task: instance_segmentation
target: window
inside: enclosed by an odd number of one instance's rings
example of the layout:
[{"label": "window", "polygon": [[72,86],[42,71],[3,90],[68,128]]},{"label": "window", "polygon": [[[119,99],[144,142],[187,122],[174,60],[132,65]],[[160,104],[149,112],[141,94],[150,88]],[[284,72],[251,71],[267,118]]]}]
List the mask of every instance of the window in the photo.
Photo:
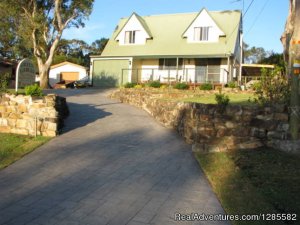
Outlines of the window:
[{"label": "window", "polygon": [[194,41],[208,41],[209,37],[209,27],[195,27],[194,30]]},{"label": "window", "polygon": [[[176,69],[177,62],[177,58],[162,58],[160,59],[159,60],[159,70],[170,69]],[[180,58],[178,60],[178,69],[182,69],[183,64],[183,60],[184,59]]]},{"label": "window", "polygon": [[125,34],[125,44],[134,44],[136,41],[136,35],[137,31],[126,31]]}]

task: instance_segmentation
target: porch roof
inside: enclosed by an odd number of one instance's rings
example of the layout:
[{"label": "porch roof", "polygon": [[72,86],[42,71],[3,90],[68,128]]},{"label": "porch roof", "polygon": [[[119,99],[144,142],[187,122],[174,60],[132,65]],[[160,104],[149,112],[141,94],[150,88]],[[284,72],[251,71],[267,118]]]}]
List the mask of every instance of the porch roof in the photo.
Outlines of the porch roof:
[{"label": "porch roof", "polygon": [[220,37],[219,42],[193,43],[188,43],[186,38],[182,38],[182,33],[188,28],[191,23],[198,15],[198,13],[185,13],[179,14],[157,15],[147,16],[141,17],[151,32],[153,38],[148,40],[145,45],[120,45],[115,39],[116,36],[124,26],[124,25],[128,20],[128,18],[121,19],[117,27],[104,50],[101,56],[104,57],[110,57],[117,56],[121,57],[148,56],[167,56],[171,57],[184,56],[196,56],[215,57],[226,56],[229,52],[234,53],[238,38],[239,30],[241,19],[241,15],[240,11],[210,11],[209,13],[213,20],[215,20],[225,34],[225,37]]}]

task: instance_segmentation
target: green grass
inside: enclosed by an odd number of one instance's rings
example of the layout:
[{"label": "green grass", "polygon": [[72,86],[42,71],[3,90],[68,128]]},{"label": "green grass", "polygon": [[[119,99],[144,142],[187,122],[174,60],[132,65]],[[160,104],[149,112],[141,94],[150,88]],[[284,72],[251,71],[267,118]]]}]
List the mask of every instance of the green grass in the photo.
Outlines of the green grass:
[{"label": "green grass", "polygon": [[[249,98],[253,99],[254,95],[251,93],[224,93],[229,96],[230,101],[229,104],[240,105],[253,105],[253,103],[251,102],[249,102]],[[180,99],[181,101],[188,102],[193,102],[207,104],[214,104],[218,103],[215,100],[215,95],[214,93],[211,93],[207,94],[201,94],[197,97],[187,98]]]},{"label": "green grass", "polygon": [[[16,93],[15,89],[7,89],[7,92],[12,94],[16,94]],[[18,90],[17,94],[25,94],[25,89],[21,89],[23,88],[19,89]]]},{"label": "green grass", "polygon": [[50,138],[46,137],[39,136],[35,138],[36,137],[18,135],[14,134],[0,134],[0,144],[1,142],[0,151],[0,169],[4,168],[23,157],[25,155],[29,153],[46,142],[50,140]]},{"label": "green grass", "polygon": [[[204,171],[214,191],[217,195],[223,207],[228,214],[249,214],[272,213],[297,213],[297,218],[299,221],[300,209],[300,165],[299,163],[300,157],[281,152],[271,149],[259,149],[257,150],[249,150],[225,153],[196,154],[196,158]],[[295,220],[294,223],[285,221],[265,221],[247,222],[235,221],[232,223],[236,225],[249,224],[300,224]]]}]

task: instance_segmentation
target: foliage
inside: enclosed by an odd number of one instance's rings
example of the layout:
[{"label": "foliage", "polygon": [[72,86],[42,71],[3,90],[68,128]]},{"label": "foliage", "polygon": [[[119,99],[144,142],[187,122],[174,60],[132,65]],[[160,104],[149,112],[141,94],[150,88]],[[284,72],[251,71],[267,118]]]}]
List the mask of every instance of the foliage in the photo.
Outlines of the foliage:
[{"label": "foliage", "polygon": [[185,90],[189,88],[189,85],[186,83],[176,83],[174,87],[176,89]]},{"label": "foliage", "polygon": [[238,87],[237,86],[236,82],[232,81],[231,81],[228,83],[228,87],[233,89],[234,88]]},{"label": "foliage", "polygon": [[143,85],[141,84],[137,84],[133,87],[136,89],[140,89],[143,88]]},{"label": "foliage", "polygon": [[213,88],[212,84],[210,83],[207,83],[200,85],[199,89],[202,90],[212,90]]},{"label": "foliage", "polygon": [[133,88],[138,84],[134,83],[128,82],[124,84],[124,88]]},{"label": "foliage", "polygon": [[229,96],[221,93],[217,94],[215,94],[215,99],[217,103],[221,108],[223,111],[229,103],[230,99]]},{"label": "foliage", "polygon": [[98,54],[100,55],[104,49],[106,45],[107,44],[109,39],[105,38],[100,38],[102,39],[98,39],[93,42],[90,47],[90,54]]},{"label": "foliage", "polygon": [[7,91],[8,84],[8,80],[10,76],[10,74],[8,73],[4,73],[6,74],[0,74],[0,93],[3,93]]},{"label": "foliage", "polygon": [[33,84],[33,85],[26,86],[25,89],[25,95],[36,96],[41,96],[43,95],[42,90],[37,84]]},{"label": "foliage", "polygon": [[62,36],[63,31],[71,27],[76,27],[78,28],[84,26],[84,20],[88,18],[92,10],[94,0],[86,0],[82,1],[74,0],[42,0],[38,1],[34,0],[8,0],[0,2],[0,8],[5,9],[6,11],[5,16],[5,20],[1,20],[3,24],[10,27],[11,33],[14,34],[13,39],[17,42],[22,41],[27,49],[32,49],[34,57],[36,58],[40,73],[41,85],[44,88],[48,86],[48,71],[51,64],[58,45]]},{"label": "foliage", "polygon": [[164,89],[168,88],[168,85],[164,84],[160,86],[160,89]]},{"label": "foliage", "polygon": [[244,58],[246,63],[257,63],[270,55],[270,53],[266,51],[265,50],[264,48],[260,47],[254,47],[254,46],[250,48],[248,44],[244,43],[243,42],[243,46]]},{"label": "foliage", "polygon": [[272,52],[268,57],[264,58],[259,61],[258,62],[258,63],[263,64],[267,64],[274,65],[280,68],[284,73],[285,69],[285,65],[284,58],[282,53],[276,53]]},{"label": "foliage", "polygon": [[160,81],[152,81],[147,84],[149,87],[157,88],[160,88],[161,86],[161,85]]},{"label": "foliage", "polygon": [[255,91],[256,99],[259,103],[264,104],[280,103],[284,103],[289,102],[290,94],[290,86],[289,86],[287,78],[281,73],[281,68],[277,67],[275,69],[271,71],[264,68],[262,69],[261,74],[262,72],[261,78],[253,87]]}]

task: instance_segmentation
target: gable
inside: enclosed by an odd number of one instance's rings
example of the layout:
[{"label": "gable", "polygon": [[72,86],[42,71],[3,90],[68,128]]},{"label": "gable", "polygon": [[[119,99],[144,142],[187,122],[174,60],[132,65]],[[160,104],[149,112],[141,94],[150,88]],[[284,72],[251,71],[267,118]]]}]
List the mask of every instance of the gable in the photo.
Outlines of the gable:
[{"label": "gable", "polygon": [[[191,24],[184,33],[182,37],[187,38],[187,42],[191,43],[192,42],[206,41],[211,42],[218,42],[220,36],[225,36],[225,34],[220,28],[214,20],[206,9],[204,9],[200,11],[200,12],[196,17]],[[205,34],[205,40],[198,40],[201,38],[196,36],[201,34],[200,33],[200,28],[202,33],[203,30],[207,31],[207,38]],[[202,28],[206,28],[204,29],[202,29]],[[199,33],[196,32],[198,31]]]},{"label": "gable", "polygon": [[[115,40],[119,42],[119,45],[123,45],[132,44],[142,45],[146,43],[147,39],[151,39],[151,33],[145,21],[139,16],[135,13],[133,13],[121,29],[117,36],[116,36]],[[134,43],[129,43],[127,39],[129,38],[128,35],[132,35],[129,37],[134,38]],[[132,37],[133,33],[129,34],[130,32],[134,32],[134,37]]]}]

